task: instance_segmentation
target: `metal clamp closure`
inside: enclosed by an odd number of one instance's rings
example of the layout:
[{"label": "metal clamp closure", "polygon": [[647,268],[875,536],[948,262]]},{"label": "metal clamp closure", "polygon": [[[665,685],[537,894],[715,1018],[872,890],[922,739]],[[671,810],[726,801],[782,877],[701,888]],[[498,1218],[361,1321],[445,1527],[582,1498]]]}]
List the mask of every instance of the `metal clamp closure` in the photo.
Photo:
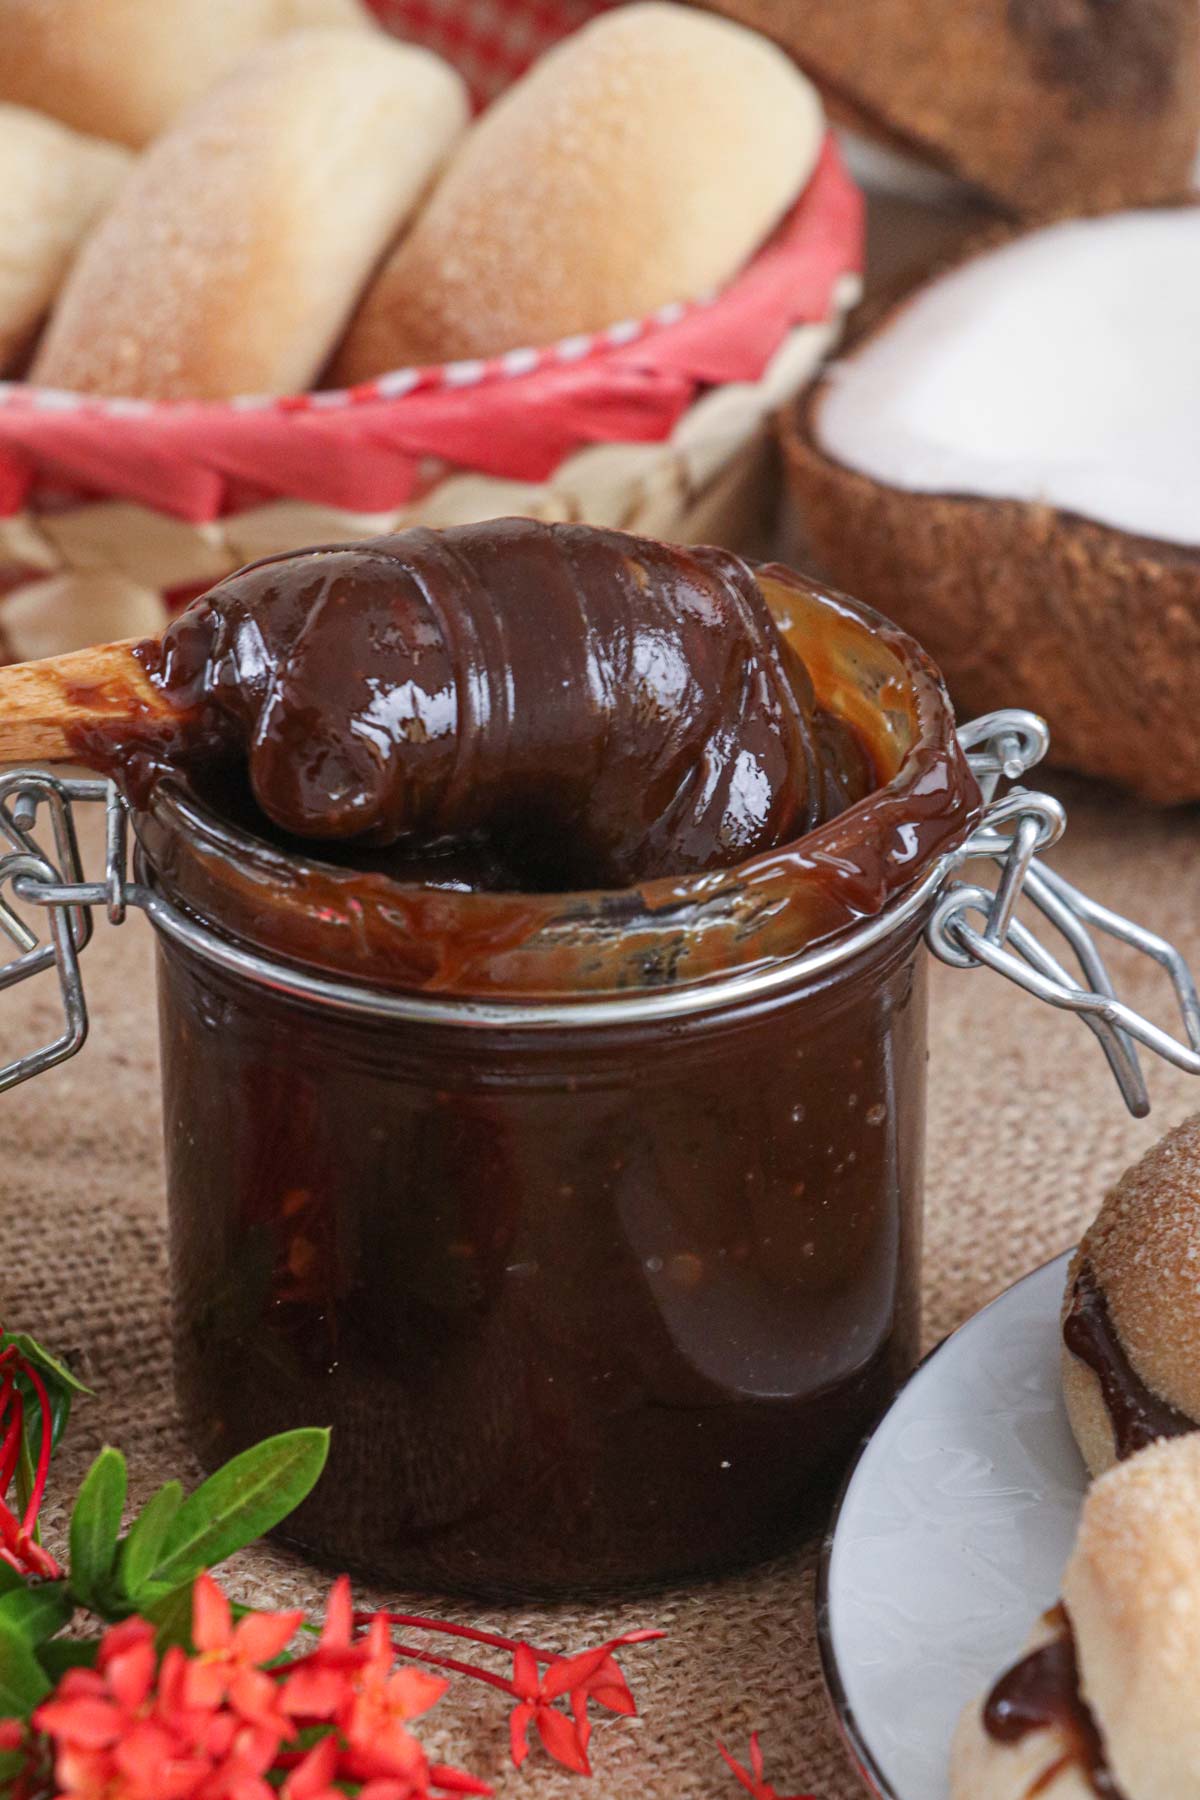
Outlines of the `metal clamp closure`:
[{"label": "metal clamp closure", "polygon": [[[931,950],[943,962],[961,968],[986,966],[1050,1005],[1077,1013],[1099,1039],[1130,1112],[1139,1117],[1149,1112],[1150,1103],[1136,1048],[1139,1043],[1188,1073],[1200,1074],[1200,998],[1191,972],[1180,952],[1163,938],[1087,896],[1037,857],[1063,834],[1066,814],[1054,798],[1016,786],[996,799],[1000,780],[1014,780],[1043,757],[1049,742],[1045,724],[1033,714],[1004,711],[975,720],[959,734],[989,804],[982,823],[958,854],[959,864],[982,857],[997,862],[1001,873],[995,889],[963,881],[951,882],[936,905],[925,934]],[[1119,1000],[1094,933],[1100,933],[1146,954],[1167,973],[1186,1035],[1185,1043]],[[1015,914],[1019,899],[1028,899],[1065,939],[1081,970],[1082,981],[1070,972]]]},{"label": "metal clamp closure", "polygon": [[[105,905],[111,921],[120,924],[125,912],[125,872],[127,849],[127,812],[114,784],[99,780],[67,780],[39,770],[21,769],[0,773],[0,836],[8,848],[0,858],[0,929],[16,947],[17,955],[0,967],[0,991],[52,968],[56,969],[63,1013],[63,1030],[51,1041],[0,1066],[0,1092],[75,1055],[86,1039],[89,1022],[78,959],[93,933],[92,906]],[[85,881],[72,809],[76,802],[104,802],[108,812],[108,846],[104,882]],[[12,901],[46,912],[46,934],[43,939]],[[45,849],[34,834],[43,810],[49,820],[54,850]]]},{"label": "metal clamp closure", "polygon": [[[982,821],[966,843],[883,915],[864,924],[844,945],[820,946],[783,968],[757,973],[741,984],[772,987],[815,964],[831,964],[863,934],[875,939],[936,895],[925,938],[939,960],[962,969],[986,966],[1049,1004],[1078,1013],[1100,1041],[1128,1107],[1140,1117],[1150,1109],[1137,1051],[1138,1043],[1192,1074],[1200,1074],[1200,996],[1183,956],[1166,940],[1093,900],[1038,859],[1064,833],[1066,816],[1058,800],[1020,786],[1020,778],[1044,757],[1049,742],[1046,724],[1032,713],[1007,709],[965,724],[958,735],[987,802]],[[383,995],[275,964],[218,938],[170,907],[164,898],[127,879],[128,812],[112,782],[64,779],[39,770],[19,769],[0,773],[0,927],[17,952],[0,970],[0,991],[52,967],[57,973],[65,1022],[55,1040],[0,1067],[0,1092],[72,1056],[85,1041],[88,1019],[78,961],[92,933],[91,908],[103,906],[111,923],[120,925],[130,904],[145,909],[157,928],[276,990],[343,1008],[425,1018],[451,1011],[471,1022],[529,1023],[524,1014],[546,1009],[472,1006],[415,996]],[[1094,932],[1128,944],[1159,964],[1172,984],[1187,1040],[1175,1038],[1118,999]],[[82,869],[72,809],[77,802],[106,806],[106,857],[103,879],[88,882]],[[682,990],[573,1006],[570,1016],[582,1024],[601,1022],[613,1006],[675,1012],[711,1004],[705,993]],[[1020,900],[1028,899],[1065,939],[1083,978],[1073,975],[1017,915]],[[983,859],[999,865],[995,887],[958,878],[965,864]],[[53,849],[41,845],[33,833],[43,812],[49,820]],[[47,918],[43,939],[28,920],[40,910]]]}]

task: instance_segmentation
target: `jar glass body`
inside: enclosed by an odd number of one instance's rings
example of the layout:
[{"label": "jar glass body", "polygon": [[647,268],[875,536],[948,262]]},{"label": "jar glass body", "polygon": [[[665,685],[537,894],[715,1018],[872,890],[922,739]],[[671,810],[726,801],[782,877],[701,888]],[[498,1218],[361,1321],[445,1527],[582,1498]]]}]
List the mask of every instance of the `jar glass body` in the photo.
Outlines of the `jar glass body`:
[{"label": "jar glass body", "polygon": [[867,609],[776,568],[759,575],[780,627],[803,654],[819,703],[857,726],[876,766],[878,790],[802,839],[728,869],[582,895],[454,892],[312,858],[312,846],[264,841],[183,781],[161,782],[134,816],[144,881],[193,931],[162,929],[160,995],[180,1394],[202,1457],[213,1463],[266,1432],[314,1422],[335,1427],[328,1474],[287,1528],[309,1551],[401,1581],[522,1595],[657,1583],[756,1559],[812,1524],[858,1440],[915,1359],[925,1059],[923,919],[982,806],[939,676],[918,645]]},{"label": "jar glass body", "polygon": [[287,1529],[309,1552],[408,1584],[521,1594],[612,1589],[727,1568],[772,1552],[814,1520],[860,1437],[916,1356],[925,1062],[925,992],[919,918],[852,960],[797,986],[675,1019],[533,1029],[348,1017],[229,975],[174,943],[160,943],[160,1001],[178,1382],[190,1430],[205,1462],[220,1461],[265,1433],[317,1422],[335,1426],[328,1473]]}]

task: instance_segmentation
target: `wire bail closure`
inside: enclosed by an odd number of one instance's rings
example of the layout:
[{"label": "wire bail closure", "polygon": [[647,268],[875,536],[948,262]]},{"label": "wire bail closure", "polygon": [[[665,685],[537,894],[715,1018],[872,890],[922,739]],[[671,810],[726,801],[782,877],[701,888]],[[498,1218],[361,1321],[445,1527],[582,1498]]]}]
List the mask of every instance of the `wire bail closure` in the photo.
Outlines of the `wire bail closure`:
[{"label": "wire bail closure", "polygon": [[[963,969],[987,967],[1052,1006],[1078,1013],[1099,1040],[1130,1112],[1143,1117],[1151,1107],[1136,1047],[1142,1045],[1188,1073],[1200,1075],[1200,995],[1185,959],[1168,941],[1087,896],[1038,859],[1059,840],[1066,826],[1066,812],[1054,797],[1026,789],[1020,779],[1046,755],[1050,737],[1043,719],[1014,708],[988,714],[960,727],[958,737],[987,803],[982,821],[963,846],[937,864],[918,889],[832,947],[818,947],[776,969],[721,986],[572,1005],[570,1016],[582,1025],[604,1023],[612,1009],[681,1012],[715,1004],[711,996],[763,990],[848,957],[911,918],[915,907],[933,904],[924,933],[930,949],[942,962]],[[79,960],[92,935],[92,908],[102,907],[113,925],[121,925],[131,905],[145,911],[160,932],[281,993],[351,1011],[431,1019],[456,1012],[467,1023],[534,1023],[538,1007],[483,1006],[373,993],[366,988],[284,967],[207,931],[151,889],[129,879],[128,808],[112,781],[65,779],[35,768],[0,772],[0,928],[17,952],[0,970],[0,991],[54,967],[60,990],[64,1028],[54,1040],[0,1066],[0,1093],[75,1055],[87,1038],[88,1018]],[[1187,1041],[1173,1036],[1119,1000],[1094,934],[1110,937],[1147,955],[1163,969],[1171,983]],[[106,851],[103,879],[88,882],[82,866],[73,810],[77,803],[106,806]],[[1083,977],[1073,975],[1016,914],[1023,897],[1065,938]],[[958,878],[965,863],[987,860],[999,868],[994,888]],[[46,913],[46,936],[41,938],[13,902]],[[43,812],[49,822],[50,848],[33,835]]]}]

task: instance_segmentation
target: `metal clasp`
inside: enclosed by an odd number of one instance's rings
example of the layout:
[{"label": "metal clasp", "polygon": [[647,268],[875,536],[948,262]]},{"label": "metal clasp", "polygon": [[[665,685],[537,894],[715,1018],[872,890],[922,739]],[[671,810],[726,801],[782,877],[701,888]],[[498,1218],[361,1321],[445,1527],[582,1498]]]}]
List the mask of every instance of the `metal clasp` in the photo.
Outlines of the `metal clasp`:
[{"label": "metal clasp", "polygon": [[[89,1021],[78,959],[93,935],[92,907],[104,905],[111,923],[120,924],[125,916],[128,813],[114,784],[97,780],[68,780],[40,770],[20,769],[0,773],[0,837],[8,846],[0,861],[0,929],[16,947],[17,955],[0,967],[0,992],[53,967],[57,972],[63,1015],[63,1030],[54,1040],[0,1067],[1,1092],[75,1055],[86,1039]],[[107,808],[106,865],[102,882],[87,882],[82,865],[73,812],[76,802],[103,803]],[[10,893],[15,901],[46,912],[46,934],[44,939],[8,899]],[[43,810],[49,819],[54,849],[45,848],[33,834]]]},{"label": "metal clasp", "polygon": [[[1016,785],[998,796],[1001,782],[1015,782],[1044,756],[1049,744],[1048,728],[1036,715],[1015,710],[992,713],[963,727],[958,734],[988,803],[982,823],[957,853],[958,864],[983,857],[997,862],[1001,873],[995,889],[962,881],[951,882],[936,906],[925,933],[931,950],[943,962],[961,968],[986,966],[1052,1006],[1078,1013],[1100,1041],[1130,1112],[1141,1118],[1151,1107],[1136,1048],[1138,1042],[1186,1072],[1200,1075],[1200,1001],[1193,976],[1181,954],[1165,939],[1093,900],[1037,858],[1062,835],[1067,818],[1055,799]],[[1182,1042],[1119,1000],[1093,931],[1129,945],[1158,963],[1170,980],[1186,1036]],[[1027,897],[1066,940],[1084,976],[1079,981],[1015,915],[1020,898]]]}]

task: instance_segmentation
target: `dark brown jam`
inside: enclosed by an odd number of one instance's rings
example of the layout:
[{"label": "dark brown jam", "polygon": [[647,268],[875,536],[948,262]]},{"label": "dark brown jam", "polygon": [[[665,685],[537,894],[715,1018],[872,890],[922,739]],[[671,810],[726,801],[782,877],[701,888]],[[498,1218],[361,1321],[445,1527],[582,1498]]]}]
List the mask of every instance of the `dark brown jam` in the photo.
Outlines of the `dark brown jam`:
[{"label": "dark brown jam", "polygon": [[778,629],[757,578],[741,560],[722,550],[673,548],[615,532],[513,519],[445,531],[415,530],[360,545],[271,558],[230,577],[188,610],[142,658],[178,713],[194,718],[198,761],[288,838],[391,848],[384,865],[401,880],[438,878],[458,886],[564,893],[723,868],[805,835],[877,786],[877,774],[853,728],[818,707],[804,661]]},{"label": "dark brown jam", "polygon": [[1159,1439],[1189,1434],[1197,1429],[1197,1423],[1155,1394],[1134,1370],[1113,1323],[1107,1301],[1089,1262],[1083,1261],[1075,1280],[1070,1307],[1063,1322],[1063,1338],[1068,1350],[1096,1374],[1112,1426],[1117,1456],[1122,1461]]},{"label": "dark brown jam", "polygon": [[[777,568],[753,572],[729,555],[512,522],[278,559],[230,578],[146,655],[201,753],[128,779],[145,878],[176,908],[263,957],[449,1011],[380,1018],[291,998],[164,937],[159,948],[162,1049],[179,1390],[200,1454],[213,1462],[269,1431],[316,1421],[335,1425],[329,1473],[293,1524],[309,1551],[408,1583],[520,1594],[611,1589],[728,1568],[775,1551],[817,1518],[854,1446],[916,1356],[925,1055],[922,908],[845,960],[757,993],[728,992],[730,979],[770,974],[901,900],[972,829],[980,804],[938,676],[916,646],[878,617]],[[695,993],[704,1009],[646,1018],[633,1002]],[[576,1023],[576,1004],[601,999],[617,1009],[603,1025]],[[534,1023],[479,1015],[480,1004],[526,1007]]]},{"label": "dark brown jam", "polygon": [[1069,1766],[1083,1770],[1100,1800],[1123,1800],[1108,1767],[1103,1744],[1096,1722],[1082,1695],[1073,1636],[1065,1612],[1058,1607],[1046,1620],[1056,1635],[1022,1659],[999,1680],[984,1703],[983,1716],[984,1729],[997,1742],[1012,1745],[1040,1730],[1055,1730],[1066,1740],[1067,1748],[1041,1773],[1027,1792],[1027,1800],[1044,1793]]}]

